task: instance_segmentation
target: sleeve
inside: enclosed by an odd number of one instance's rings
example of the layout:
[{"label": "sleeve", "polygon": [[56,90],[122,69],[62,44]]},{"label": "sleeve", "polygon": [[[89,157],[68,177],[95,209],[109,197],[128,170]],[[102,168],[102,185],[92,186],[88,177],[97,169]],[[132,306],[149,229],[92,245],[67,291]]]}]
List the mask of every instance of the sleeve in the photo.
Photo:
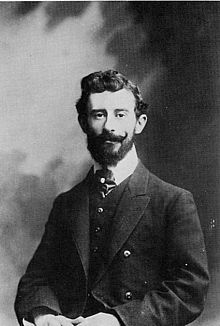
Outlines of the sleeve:
[{"label": "sleeve", "polygon": [[191,193],[182,190],[167,207],[166,248],[166,253],[163,265],[164,271],[162,271],[164,276],[160,284],[154,289],[146,293],[143,300],[134,300],[124,304],[114,307],[115,311],[126,326],[182,326],[191,322],[198,317],[203,309],[209,282],[209,278],[206,253],[203,236],[195,204]]},{"label": "sleeve", "polygon": [[52,290],[49,284],[49,279],[52,274],[55,267],[54,263],[58,261],[59,258],[57,254],[58,253],[59,239],[61,235],[59,221],[59,213],[60,207],[58,198],[56,199],[48,219],[42,239],[34,255],[29,264],[25,273],[19,282],[17,294],[15,301],[15,311],[20,325],[22,325],[22,319],[30,320],[32,315],[32,311],[39,307],[43,307],[57,314],[61,313],[57,298],[55,294]]}]

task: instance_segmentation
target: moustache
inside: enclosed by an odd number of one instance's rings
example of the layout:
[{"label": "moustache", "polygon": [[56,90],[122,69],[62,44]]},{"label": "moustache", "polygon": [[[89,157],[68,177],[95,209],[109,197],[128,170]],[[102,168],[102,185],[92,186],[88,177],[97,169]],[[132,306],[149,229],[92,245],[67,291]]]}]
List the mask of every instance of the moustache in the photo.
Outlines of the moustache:
[{"label": "moustache", "polygon": [[96,140],[102,142],[108,141],[113,142],[120,142],[122,143],[127,136],[127,132],[125,135],[126,136],[115,135],[107,131],[103,131],[102,134],[99,135],[95,137]]},{"label": "moustache", "polygon": [[88,135],[88,137],[92,142],[92,140],[99,143],[103,143],[107,141],[114,142],[118,142],[122,143],[127,137],[127,135],[129,134],[125,133],[125,136],[115,135],[109,131],[103,130],[103,132],[99,135],[95,135],[94,133],[90,133],[90,135]]}]

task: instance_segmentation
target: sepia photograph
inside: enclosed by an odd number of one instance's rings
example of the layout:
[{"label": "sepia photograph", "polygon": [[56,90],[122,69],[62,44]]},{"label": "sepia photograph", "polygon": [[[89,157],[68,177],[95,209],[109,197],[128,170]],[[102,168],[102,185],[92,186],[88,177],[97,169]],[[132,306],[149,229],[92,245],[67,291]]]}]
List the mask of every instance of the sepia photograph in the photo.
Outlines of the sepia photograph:
[{"label": "sepia photograph", "polygon": [[220,69],[220,2],[216,1],[0,1],[0,246],[0,326],[220,326],[220,186],[219,182],[220,138],[219,89]]}]

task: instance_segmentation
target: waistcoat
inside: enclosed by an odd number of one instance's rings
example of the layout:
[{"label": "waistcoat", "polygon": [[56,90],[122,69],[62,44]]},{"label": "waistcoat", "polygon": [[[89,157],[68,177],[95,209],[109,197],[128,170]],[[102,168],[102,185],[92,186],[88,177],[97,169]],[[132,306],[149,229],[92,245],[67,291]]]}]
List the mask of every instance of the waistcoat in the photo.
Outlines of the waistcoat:
[{"label": "waistcoat", "polygon": [[88,298],[85,310],[84,316],[94,314],[101,311],[105,311],[105,308],[92,297],[90,293],[92,289],[98,275],[99,270],[102,264],[106,264],[108,261],[109,239],[111,228],[116,210],[126,186],[128,182],[129,178],[126,178],[121,184],[117,186],[104,198],[98,193],[94,187],[93,183],[90,184],[89,199],[90,230],[90,256],[89,269],[88,292]]}]

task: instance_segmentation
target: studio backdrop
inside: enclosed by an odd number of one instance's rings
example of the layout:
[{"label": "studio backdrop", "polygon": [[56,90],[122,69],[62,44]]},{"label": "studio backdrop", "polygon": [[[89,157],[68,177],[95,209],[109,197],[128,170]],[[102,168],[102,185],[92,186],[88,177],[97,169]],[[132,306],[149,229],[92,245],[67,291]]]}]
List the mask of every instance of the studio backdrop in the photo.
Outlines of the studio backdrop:
[{"label": "studio backdrop", "polygon": [[124,74],[139,85],[145,101],[151,106],[146,131],[137,140],[140,157],[149,169],[167,181],[189,190],[193,193],[198,209],[205,237],[212,280],[204,312],[193,325],[210,326],[220,326],[220,303],[219,170],[219,106],[220,2],[174,2],[104,1],[98,2],[0,2],[0,195],[0,324],[6,326],[18,326],[13,308],[17,284],[40,240],[53,200],[57,194],[70,188],[84,177],[91,163],[86,147],[85,138],[78,125],[75,104],[80,94],[80,79],[91,72],[113,68]]}]

